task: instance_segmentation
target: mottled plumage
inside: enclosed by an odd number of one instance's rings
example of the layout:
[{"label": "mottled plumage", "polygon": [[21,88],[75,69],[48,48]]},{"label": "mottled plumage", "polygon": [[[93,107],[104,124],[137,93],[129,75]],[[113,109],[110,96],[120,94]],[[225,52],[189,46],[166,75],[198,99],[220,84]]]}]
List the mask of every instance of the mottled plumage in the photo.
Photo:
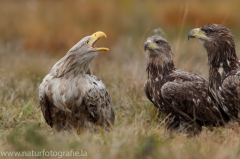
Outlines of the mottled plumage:
[{"label": "mottled plumage", "polygon": [[145,49],[147,53],[147,70],[148,78],[145,84],[145,91],[146,95],[151,102],[163,113],[168,117],[167,129],[179,131],[184,132],[191,132],[198,133],[201,129],[202,126],[215,126],[222,125],[223,121],[220,113],[217,107],[212,103],[212,99],[208,95],[208,81],[196,74],[182,71],[182,70],[175,68],[172,58],[173,58],[173,52],[170,45],[166,40],[159,36],[151,36],[145,44]]},{"label": "mottled plumage", "polygon": [[98,48],[94,47],[96,41],[100,38],[106,36],[103,32],[97,32],[92,35],[86,37],[81,40],[67,52],[67,54],[54,65],[49,74],[45,76],[39,88],[39,97],[41,109],[46,122],[57,131],[74,129],[81,130],[87,129],[96,130],[99,126],[106,128],[114,124],[114,120],[115,118],[112,104],[110,96],[103,82],[91,73],[89,66],[90,62],[98,55],[98,51],[108,51],[108,48]]},{"label": "mottled plumage", "polygon": [[231,120],[232,121],[239,121],[240,113],[239,115],[240,97],[240,67],[239,69],[240,64],[239,60],[236,54],[234,38],[230,30],[225,27],[221,25],[215,24],[208,24],[198,28],[194,29],[189,32],[188,38],[197,38],[201,40],[204,46],[207,51],[209,68],[209,90],[211,94],[214,98],[222,112],[222,113],[227,121]]}]

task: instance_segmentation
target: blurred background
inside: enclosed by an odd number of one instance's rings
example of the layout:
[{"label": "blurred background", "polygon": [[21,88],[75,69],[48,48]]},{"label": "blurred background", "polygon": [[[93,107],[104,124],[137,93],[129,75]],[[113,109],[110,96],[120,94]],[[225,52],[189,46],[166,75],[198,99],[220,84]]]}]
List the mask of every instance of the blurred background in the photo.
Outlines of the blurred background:
[{"label": "blurred background", "polygon": [[[208,79],[208,68],[206,51],[197,39],[187,40],[187,35],[190,29],[209,23],[215,23],[222,24],[232,30],[235,37],[236,48],[239,56],[240,44],[240,0],[234,0],[149,0],[16,0],[0,0],[0,135],[0,150],[7,150],[46,149],[79,149],[83,148],[87,150],[91,158],[102,158],[97,155],[102,154],[103,158],[121,156],[121,158],[133,158],[132,155],[156,152],[156,156],[168,156],[166,158],[182,158],[199,158],[199,154],[208,158],[229,158],[235,154],[239,155],[239,131],[234,135],[229,133],[227,129],[222,133],[218,129],[209,136],[203,136],[191,142],[180,139],[172,143],[170,139],[159,140],[164,132],[157,110],[145,96],[143,85],[147,78],[146,69],[146,57],[143,46],[148,37],[157,33],[167,39],[174,51],[174,65],[182,70],[195,72]],[[70,140],[64,137],[53,139],[52,129],[46,124],[41,112],[38,99],[38,88],[43,79],[57,61],[74,45],[84,37],[97,31],[103,31],[108,35],[107,39],[102,38],[97,42],[97,46],[109,47],[110,51],[102,53],[91,63],[92,72],[104,82],[111,96],[116,114],[116,122],[113,132],[94,137],[90,134],[83,134]],[[158,144],[158,148],[165,150],[149,151]],[[216,141],[211,144],[209,139]],[[166,148],[165,143],[171,144]],[[204,144],[197,144],[200,140]],[[146,138],[147,133],[150,137]],[[28,126],[34,125],[32,128]]]},{"label": "blurred background", "polygon": [[151,35],[154,29],[159,28],[164,31],[167,39],[186,38],[189,29],[203,25],[207,23],[217,23],[222,24],[232,29],[237,39],[240,34],[238,31],[240,27],[240,15],[239,9],[240,3],[238,0],[232,1],[210,0],[171,0],[167,1],[161,0],[125,0],[121,1],[115,0],[73,0],[69,1],[63,0],[1,0],[0,11],[0,39],[2,43],[17,42],[24,49],[33,51],[38,53],[59,54],[63,54],[68,50],[83,37],[89,35],[98,30],[104,31],[108,36],[109,39],[101,43],[111,48],[120,41],[130,42],[142,47],[143,43],[149,35]]},{"label": "blurred background", "polygon": [[240,1],[236,0],[229,1],[211,0],[171,0],[167,1],[163,0],[124,0],[120,1],[116,0],[73,0],[69,1],[63,0],[1,0],[0,5],[0,72],[2,76],[0,78],[0,89],[1,85],[9,93],[9,86],[13,86],[13,94],[17,86],[24,91],[25,87],[19,86],[19,82],[28,85],[30,80],[34,85],[31,89],[35,91],[34,97],[37,101],[37,96],[38,87],[44,77],[50,70],[53,65],[74,45],[84,37],[92,34],[97,31],[103,31],[107,34],[108,38],[99,40],[97,46],[109,47],[110,51],[101,54],[92,62],[91,67],[94,73],[101,78],[110,89],[118,91],[115,87],[116,84],[125,85],[126,89],[134,83],[138,83],[140,91],[146,78],[146,56],[143,50],[144,43],[148,37],[157,33],[167,39],[172,46],[174,51],[174,61],[177,68],[198,73],[208,79],[208,71],[206,51],[200,43],[195,39],[187,40],[188,31],[193,28],[201,26],[208,23],[215,23],[222,24],[231,29],[235,37],[237,50],[240,46],[239,42],[240,38],[240,16],[239,11]]},{"label": "blurred background", "polygon": [[161,0],[126,0],[122,1],[114,0],[73,0],[69,1],[63,0],[1,0],[0,6],[0,70],[4,78],[8,79],[9,75],[13,77],[30,77],[32,79],[38,78],[36,86],[38,85],[54,64],[74,45],[82,38],[97,31],[103,31],[107,34],[108,38],[99,40],[97,46],[103,46],[107,47],[111,50],[106,53],[101,53],[91,64],[94,73],[108,80],[108,76],[124,75],[127,77],[131,77],[132,81],[140,80],[140,84],[144,82],[146,78],[145,70],[146,66],[145,54],[143,50],[144,43],[148,37],[157,33],[167,39],[172,46],[174,51],[174,59],[175,65],[181,69],[198,73],[207,78],[208,76],[208,71],[206,51],[196,39],[187,40],[187,34],[190,29],[201,26],[208,23],[215,23],[222,24],[231,29],[235,37],[237,50],[238,50],[240,35],[240,16],[239,11],[240,1],[236,0],[229,1],[211,0],[171,0],[167,1]]}]

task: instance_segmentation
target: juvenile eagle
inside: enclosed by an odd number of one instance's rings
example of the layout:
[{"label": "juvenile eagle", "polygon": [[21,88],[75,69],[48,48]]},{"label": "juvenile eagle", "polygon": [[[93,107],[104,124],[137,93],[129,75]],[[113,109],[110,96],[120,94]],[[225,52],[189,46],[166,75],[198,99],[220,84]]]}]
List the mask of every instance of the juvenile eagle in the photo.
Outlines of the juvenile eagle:
[{"label": "juvenile eagle", "polygon": [[222,112],[226,120],[237,121],[239,122],[239,117],[240,117],[239,113],[240,99],[240,67],[239,69],[240,64],[239,60],[236,54],[234,38],[230,30],[225,27],[221,25],[215,24],[207,24],[200,28],[192,29],[188,34],[188,38],[196,38],[200,39],[203,43],[203,45],[207,51],[208,63],[210,67],[209,72],[209,90],[211,94],[214,98]]},{"label": "juvenile eagle", "polygon": [[97,56],[99,51],[108,51],[108,48],[99,47],[99,48],[95,47],[95,44],[98,39],[102,37],[106,37],[105,33],[101,32],[97,32],[89,36],[86,37],[81,40],[68,51],[66,55],[55,64],[48,75],[46,75],[39,87],[39,97],[41,109],[44,117],[48,125],[49,125],[57,131],[76,129],[78,130],[91,129],[95,130],[99,126],[106,128],[114,124],[115,115],[114,115],[112,103],[108,92],[102,81],[91,73],[89,66],[90,62]]},{"label": "juvenile eagle", "polygon": [[222,125],[223,123],[222,117],[217,107],[213,104],[211,99],[208,95],[208,81],[196,74],[182,71],[182,70],[175,68],[172,58],[173,58],[173,53],[172,49],[170,45],[166,40],[159,36],[155,36],[149,37],[144,46],[144,48],[147,54],[147,69],[148,78],[146,82],[144,87],[147,98],[162,112],[167,116],[170,117],[167,123],[167,130],[173,130],[181,132],[191,132],[196,133],[200,132],[202,126],[215,126]]}]

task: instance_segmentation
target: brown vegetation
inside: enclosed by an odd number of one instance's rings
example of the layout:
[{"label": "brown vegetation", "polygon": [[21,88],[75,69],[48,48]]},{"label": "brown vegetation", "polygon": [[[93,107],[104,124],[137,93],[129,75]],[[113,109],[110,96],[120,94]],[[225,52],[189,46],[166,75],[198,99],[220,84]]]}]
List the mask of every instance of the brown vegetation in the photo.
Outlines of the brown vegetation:
[{"label": "brown vegetation", "polygon": [[[143,85],[146,78],[146,64],[143,49],[144,41],[151,35],[154,28],[161,27],[165,32],[166,38],[172,45],[175,53],[174,58],[175,65],[183,70],[196,72],[207,78],[208,70],[206,53],[202,46],[196,41],[187,41],[187,34],[188,28],[201,25],[208,22],[222,22],[233,30],[236,40],[237,51],[240,47],[238,31],[234,29],[240,26],[240,16],[237,7],[240,3],[236,0],[231,3],[215,1],[211,2],[207,1],[175,1],[179,3],[156,1],[86,1],[39,1],[11,1],[1,1],[0,10],[0,121],[0,151],[29,151],[33,150],[40,151],[44,150],[69,151],[73,149],[78,151],[82,149],[88,152],[88,158],[174,158],[182,158],[189,159],[196,158],[229,159],[240,158],[240,139],[239,135],[240,129],[239,125],[234,125],[229,128],[216,128],[212,131],[204,129],[202,133],[195,137],[187,138],[183,133],[173,136],[164,132],[164,125],[158,117],[158,111],[146,98],[143,89]],[[93,71],[106,85],[110,93],[115,108],[116,118],[116,123],[111,132],[72,134],[53,134],[52,130],[45,122],[41,114],[38,99],[38,87],[44,77],[50,70],[53,65],[72,46],[84,36],[89,35],[98,30],[102,30],[108,35],[107,39],[99,41],[98,46],[102,45],[110,48],[110,52],[100,54],[93,62],[91,66]],[[52,56],[53,52],[57,56]]]}]

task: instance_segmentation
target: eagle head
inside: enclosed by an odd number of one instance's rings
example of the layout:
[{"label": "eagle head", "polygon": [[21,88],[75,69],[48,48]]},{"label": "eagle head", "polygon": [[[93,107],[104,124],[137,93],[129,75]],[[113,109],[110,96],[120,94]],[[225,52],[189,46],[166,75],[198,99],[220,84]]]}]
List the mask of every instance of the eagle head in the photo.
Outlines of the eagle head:
[{"label": "eagle head", "polygon": [[188,39],[191,38],[196,38],[203,42],[204,45],[207,50],[209,46],[210,47],[220,47],[225,46],[229,47],[234,47],[234,38],[230,30],[227,28],[219,24],[207,24],[203,26],[202,27],[193,29],[189,31],[188,35]]},{"label": "eagle head", "polygon": [[99,51],[109,51],[109,49],[104,47],[96,47],[96,43],[99,39],[103,37],[107,38],[106,34],[103,32],[99,31],[94,33],[90,36],[87,36],[82,39],[75,45],[69,50],[69,52],[77,54],[83,56],[95,56],[97,55]]},{"label": "eagle head", "polygon": [[172,56],[172,50],[170,44],[163,38],[157,35],[155,35],[153,36],[148,38],[144,45],[144,49],[148,54],[149,57],[165,56],[169,56],[169,55],[171,56],[170,59]]},{"label": "eagle head", "polygon": [[103,37],[106,37],[106,33],[99,31],[91,35],[92,36],[87,36],[82,39],[69,50],[65,56],[54,65],[51,71],[51,74],[55,77],[59,77],[72,75],[72,74],[76,75],[84,73],[89,72],[89,65],[92,60],[97,56],[99,51],[109,51],[109,49],[104,47],[96,47],[96,44],[97,40]]}]

